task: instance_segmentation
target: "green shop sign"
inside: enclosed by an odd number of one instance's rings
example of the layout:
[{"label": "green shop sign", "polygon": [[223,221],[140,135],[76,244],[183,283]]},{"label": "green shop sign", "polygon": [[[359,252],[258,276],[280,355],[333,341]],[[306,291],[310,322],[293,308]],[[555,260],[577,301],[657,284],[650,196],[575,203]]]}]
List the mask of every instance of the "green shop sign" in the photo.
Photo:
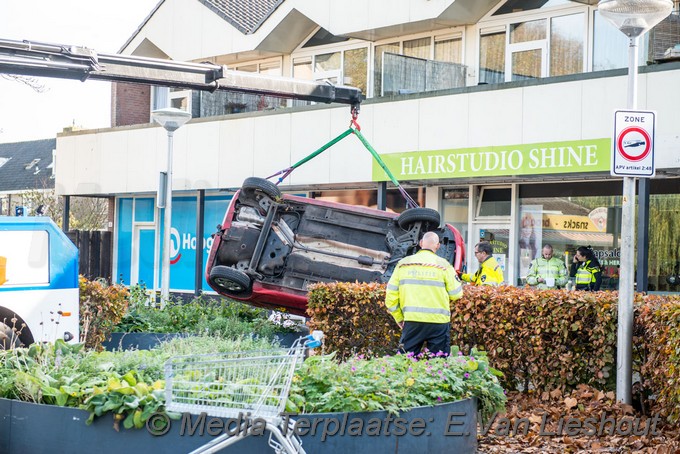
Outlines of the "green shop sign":
[{"label": "green shop sign", "polygon": [[[401,181],[427,179],[485,177],[492,176],[512,176],[575,173],[609,171],[611,164],[611,138],[600,139],[501,146],[383,154],[379,155],[397,179]],[[372,181],[386,181],[389,177],[374,159],[372,170]]]}]

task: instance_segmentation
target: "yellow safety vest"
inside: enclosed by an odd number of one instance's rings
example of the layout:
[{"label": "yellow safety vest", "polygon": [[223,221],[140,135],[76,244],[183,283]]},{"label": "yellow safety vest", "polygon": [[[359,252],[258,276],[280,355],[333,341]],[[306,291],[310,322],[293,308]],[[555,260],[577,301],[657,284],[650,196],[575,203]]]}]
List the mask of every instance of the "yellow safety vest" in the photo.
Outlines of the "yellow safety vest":
[{"label": "yellow safety vest", "polygon": [[415,254],[404,258],[399,261],[387,285],[386,294],[386,306],[394,318],[396,322],[409,321],[431,323],[449,323],[451,318],[450,311],[450,301],[458,300],[462,295],[462,287],[451,264],[431,251],[427,250],[422,250]]},{"label": "yellow safety vest", "polygon": [[[540,289],[560,287],[564,286],[567,282],[567,271],[564,262],[557,258],[552,256],[550,260],[540,257],[533,260],[530,265],[526,279],[528,284],[532,286],[536,286]],[[538,282],[538,278],[555,278],[555,285],[549,287],[545,282],[541,283]]]},{"label": "yellow safety vest", "polygon": [[575,284],[582,287],[584,286],[588,286],[588,288],[597,281],[597,273],[601,272],[600,268],[591,266],[591,262],[589,259],[588,261],[582,262],[577,269],[575,277]]},{"label": "yellow safety vest", "polygon": [[476,285],[480,285],[497,286],[502,284],[504,280],[502,269],[493,256],[489,256],[480,266],[480,267],[474,275],[464,274],[461,276],[463,281],[467,282],[471,282]]}]

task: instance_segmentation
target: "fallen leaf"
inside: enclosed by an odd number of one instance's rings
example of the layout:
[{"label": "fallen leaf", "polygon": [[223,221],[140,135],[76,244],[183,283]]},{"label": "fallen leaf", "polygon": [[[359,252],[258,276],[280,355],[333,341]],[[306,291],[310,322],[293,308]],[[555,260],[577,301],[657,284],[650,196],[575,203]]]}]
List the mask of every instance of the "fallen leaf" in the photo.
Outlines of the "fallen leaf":
[{"label": "fallen leaf", "polygon": [[578,403],[577,399],[569,397],[564,399],[564,402],[568,410],[576,406]]},{"label": "fallen leaf", "polygon": [[529,421],[533,423],[539,423],[542,421],[542,417],[538,415],[534,414],[533,413],[530,417],[529,415]]}]

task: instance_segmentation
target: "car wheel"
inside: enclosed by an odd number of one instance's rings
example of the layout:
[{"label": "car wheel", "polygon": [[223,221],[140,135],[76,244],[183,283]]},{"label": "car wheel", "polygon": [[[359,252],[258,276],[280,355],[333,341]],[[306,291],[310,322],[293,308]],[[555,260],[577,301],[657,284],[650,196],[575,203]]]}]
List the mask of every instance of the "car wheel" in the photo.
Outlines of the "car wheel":
[{"label": "car wheel", "polygon": [[0,322],[0,350],[6,350],[13,349],[19,347],[21,343],[19,337],[9,326],[4,323]]},{"label": "car wheel", "polygon": [[250,288],[251,282],[250,277],[243,272],[230,267],[219,265],[221,266],[214,266],[210,272],[210,282],[215,286],[222,290],[226,293],[234,295],[238,295],[244,293]]},{"label": "car wheel", "polygon": [[439,226],[441,218],[439,213],[435,209],[417,207],[415,208],[409,209],[401,213],[397,220],[397,222],[400,228],[407,230],[416,222],[422,222],[430,225],[431,228],[435,228]]},{"label": "car wheel", "polygon": [[268,180],[262,178],[254,177],[249,177],[243,182],[241,190],[249,194],[254,192],[259,191],[271,199],[274,200],[281,197],[281,192],[277,185]]}]

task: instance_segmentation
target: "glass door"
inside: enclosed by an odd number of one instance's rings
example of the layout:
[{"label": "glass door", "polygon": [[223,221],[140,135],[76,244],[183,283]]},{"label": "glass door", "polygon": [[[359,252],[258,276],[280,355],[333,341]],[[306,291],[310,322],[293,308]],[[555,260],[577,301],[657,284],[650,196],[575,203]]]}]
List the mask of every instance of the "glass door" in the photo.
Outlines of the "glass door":
[{"label": "glass door", "polygon": [[[475,244],[481,241],[487,241],[493,246],[493,256],[501,267],[503,272],[506,283],[507,283],[509,268],[510,264],[508,258],[509,253],[510,223],[481,223],[474,225],[473,238]],[[469,272],[473,273],[480,267],[474,258],[469,257],[468,262]]]},{"label": "glass door", "polygon": [[148,290],[156,289],[156,284],[154,280],[154,270],[158,268],[155,264],[156,256],[155,242],[156,240],[156,231],[154,227],[140,226],[135,226],[133,236],[132,264],[131,271],[131,282],[128,284],[144,284]]}]

